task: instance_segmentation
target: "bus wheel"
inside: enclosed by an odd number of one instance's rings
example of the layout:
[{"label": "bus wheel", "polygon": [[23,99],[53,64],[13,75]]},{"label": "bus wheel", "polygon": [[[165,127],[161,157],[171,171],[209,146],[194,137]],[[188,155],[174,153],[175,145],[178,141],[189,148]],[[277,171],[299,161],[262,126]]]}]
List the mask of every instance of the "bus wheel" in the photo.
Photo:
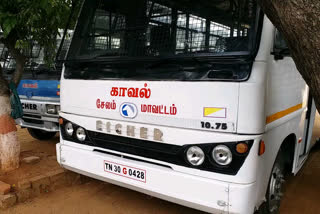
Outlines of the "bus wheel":
[{"label": "bus wheel", "polygon": [[41,140],[48,140],[52,138],[56,135],[56,132],[49,132],[37,129],[29,128],[28,127],[28,131],[31,136],[36,139]]},{"label": "bus wheel", "polygon": [[266,201],[260,208],[258,213],[265,214],[278,214],[279,212],[281,199],[283,195],[284,185],[285,170],[285,166],[283,158],[280,151],[277,158],[272,170],[267,191],[266,197]]}]

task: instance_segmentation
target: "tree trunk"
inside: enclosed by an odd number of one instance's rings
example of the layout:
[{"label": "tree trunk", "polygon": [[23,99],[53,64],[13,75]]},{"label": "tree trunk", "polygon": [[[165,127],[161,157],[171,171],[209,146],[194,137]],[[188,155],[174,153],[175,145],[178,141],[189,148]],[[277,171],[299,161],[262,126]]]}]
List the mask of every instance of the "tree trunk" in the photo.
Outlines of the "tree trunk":
[{"label": "tree trunk", "polygon": [[19,167],[20,144],[17,137],[17,130],[15,122],[10,115],[11,111],[10,98],[9,90],[7,81],[4,79],[1,66],[0,64],[0,172],[7,172],[15,169]]},{"label": "tree trunk", "polygon": [[15,84],[17,88],[21,80],[23,73],[26,61],[26,58],[24,56],[20,55],[19,55],[15,57],[16,62],[16,66],[15,71],[11,80],[14,84],[15,82]]},{"label": "tree trunk", "polygon": [[[11,116],[11,112],[10,93],[7,80],[4,78],[2,68],[0,64],[0,172],[7,172],[19,168],[20,147],[20,143],[17,137],[17,130],[16,125],[14,120]],[[19,84],[24,70],[26,59],[22,52],[15,47],[17,41],[14,36],[10,36],[6,39],[2,38],[0,40],[8,49],[11,55],[15,58],[16,62],[16,68],[11,80],[17,87]]]},{"label": "tree trunk", "polygon": [[318,0],[258,0],[263,9],[264,12],[277,28],[285,37],[293,58],[300,73],[308,85],[315,100],[318,111],[320,112],[320,1]]}]

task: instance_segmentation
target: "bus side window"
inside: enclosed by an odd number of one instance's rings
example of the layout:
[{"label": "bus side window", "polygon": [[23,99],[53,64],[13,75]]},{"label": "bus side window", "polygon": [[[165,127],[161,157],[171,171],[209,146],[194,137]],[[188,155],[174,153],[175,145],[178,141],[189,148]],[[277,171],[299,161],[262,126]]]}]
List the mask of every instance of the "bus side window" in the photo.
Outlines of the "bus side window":
[{"label": "bus side window", "polygon": [[281,60],[285,58],[283,57],[290,56],[290,52],[286,42],[281,33],[276,29],[274,39],[274,43],[272,55],[273,53],[275,60]]}]

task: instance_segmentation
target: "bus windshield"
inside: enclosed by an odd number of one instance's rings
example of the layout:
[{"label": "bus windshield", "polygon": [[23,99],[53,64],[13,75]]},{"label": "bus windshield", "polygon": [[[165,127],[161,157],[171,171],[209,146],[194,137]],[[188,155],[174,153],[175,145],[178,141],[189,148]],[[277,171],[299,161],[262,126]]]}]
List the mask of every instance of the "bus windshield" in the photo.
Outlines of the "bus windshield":
[{"label": "bus windshield", "polygon": [[256,32],[257,14],[257,4],[255,0],[163,0],[91,0],[84,3],[68,58],[69,60],[84,59],[90,59],[100,57],[136,57],[140,58],[184,55],[188,56],[201,55],[212,55],[216,56],[227,55],[248,55],[253,51]]}]

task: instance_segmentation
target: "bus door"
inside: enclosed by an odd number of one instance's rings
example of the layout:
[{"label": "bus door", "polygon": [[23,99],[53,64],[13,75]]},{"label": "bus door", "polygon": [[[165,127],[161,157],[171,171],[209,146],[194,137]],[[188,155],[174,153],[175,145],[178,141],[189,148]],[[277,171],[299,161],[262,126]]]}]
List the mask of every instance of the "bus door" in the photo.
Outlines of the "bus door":
[{"label": "bus door", "polygon": [[300,163],[304,161],[304,158],[307,154],[310,149],[310,147],[312,136],[313,128],[315,119],[316,109],[315,103],[311,94],[312,93],[309,93],[307,110],[306,115],[304,128],[304,132],[302,140],[299,147],[299,161]]}]

